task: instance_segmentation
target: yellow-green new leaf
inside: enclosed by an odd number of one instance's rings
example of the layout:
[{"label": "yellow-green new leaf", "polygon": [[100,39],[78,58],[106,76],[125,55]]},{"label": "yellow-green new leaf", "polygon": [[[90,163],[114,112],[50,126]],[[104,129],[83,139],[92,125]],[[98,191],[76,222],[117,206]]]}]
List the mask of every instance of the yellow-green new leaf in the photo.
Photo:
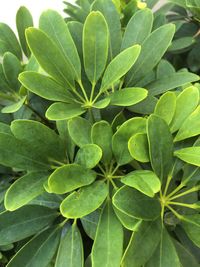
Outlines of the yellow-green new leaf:
[{"label": "yellow-green new leaf", "polygon": [[65,198],[62,202],[60,207],[61,213],[64,217],[68,218],[72,218],[74,219],[83,217],[99,208],[101,206],[108,194],[108,188],[106,184],[102,181],[97,181],[92,184],[88,186],[84,187],[77,191],[75,191]]},{"label": "yellow-green new leaf", "polygon": [[97,229],[96,235],[93,246],[92,251],[92,267],[102,267],[102,258],[104,266],[111,267],[119,267],[122,255],[123,249],[123,229],[121,224],[114,212],[112,207],[112,203],[109,201],[104,208],[101,215]]},{"label": "yellow-green new leaf", "polygon": [[181,149],[174,152],[174,155],[184,161],[188,163],[193,165],[198,166],[200,167],[200,147],[198,146],[194,146],[196,147],[190,147]]},{"label": "yellow-green new leaf", "polygon": [[3,113],[14,113],[20,109],[23,105],[27,97],[28,96],[24,96],[24,97],[19,100],[19,101],[15,103],[4,107],[1,111]]},{"label": "yellow-green new leaf", "polygon": [[156,174],[151,171],[147,170],[135,170],[137,171],[133,171],[128,174],[121,179],[122,183],[134,188],[146,195],[150,197],[154,197],[155,194],[160,191],[161,185],[159,178],[156,175]]},{"label": "yellow-green new leaf", "polygon": [[98,81],[102,74],[105,68],[107,60],[108,54],[109,36],[108,27],[105,19],[103,15],[98,11],[92,11],[88,16],[84,24],[83,33],[83,54],[85,70],[87,76],[91,83],[94,84]]},{"label": "yellow-green new leaf", "polygon": [[56,169],[50,176],[48,181],[48,185],[51,191],[57,194],[63,194],[74,190],[80,187],[85,186],[90,184],[95,180],[96,176],[95,172],[88,169],[80,165],[76,164],[68,164],[70,165],[65,165],[61,167]]},{"label": "yellow-green new leaf", "polygon": [[110,63],[106,69],[102,80],[101,89],[100,87],[101,92],[103,92],[107,90],[117,81],[128,72],[131,67],[133,66],[137,59],[139,55],[141,50],[141,46],[137,45],[128,48],[123,51],[114,58]]}]

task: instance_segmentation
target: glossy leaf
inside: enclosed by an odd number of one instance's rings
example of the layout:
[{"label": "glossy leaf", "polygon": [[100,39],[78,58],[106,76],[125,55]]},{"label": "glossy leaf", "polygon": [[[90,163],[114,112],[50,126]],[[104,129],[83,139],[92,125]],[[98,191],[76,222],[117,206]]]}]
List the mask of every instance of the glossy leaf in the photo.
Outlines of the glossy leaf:
[{"label": "glossy leaf", "polygon": [[90,238],[94,240],[95,238],[97,228],[101,212],[101,208],[98,209],[91,213],[81,218],[81,223],[84,229],[84,230]]},{"label": "glossy leaf", "polygon": [[79,117],[78,117],[70,120],[68,123],[69,134],[72,139],[76,145],[77,144],[80,147],[87,144],[91,144],[91,126],[90,122],[83,118]]},{"label": "glossy leaf", "polygon": [[50,120],[67,120],[78,116],[84,113],[86,111],[78,104],[73,104],[63,103],[59,102],[61,103],[55,103],[50,106],[47,110],[45,116]]},{"label": "glossy leaf", "polygon": [[178,150],[174,152],[174,155],[179,158],[185,162],[186,162],[193,165],[198,166],[200,167],[200,147],[198,146],[194,147],[189,147]]},{"label": "glossy leaf", "polygon": [[31,207],[30,205],[21,208],[13,212],[6,211],[0,214],[0,245],[5,245],[21,240],[34,234],[41,230],[54,220],[58,215],[55,210],[40,206],[32,205]]},{"label": "glossy leaf", "polygon": [[102,265],[102,259],[104,259],[104,262],[105,266],[109,266],[116,267],[120,266],[120,264],[123,248],[123,229],[121,224],[117,218],[114,212],[112,207],[112,203],[108,202],[102,211],[102,212],[97,229],[97,231],[94,242],[92,250],[92,266],[97,267],[101,267]]},{"label": "glossy leaf", "polygon": [[61,238],[56,258],[55,267],[83,267],[83,259],[84,261],[83,252],[83,247],[81,235],[78,228],[75,223],[72,226],[68,228],[63,230],[63,234]]},{"label": "glossy leaf", "polygon": [[141,193],[137,190],[127,186],[123,186],[117,191],[113,197],[113,203],[115,207],[124,213],[131,217],[138,219],[149,220],[153,220],[157,218],[159,216],[160,212],[160,205],[157,199],[155,199],[148,197]]},{"label": "glossy leaf", "polygon": [[82,146],[78,151],[76,155],[75,162],[80,165],[84,166],[86,168],[91,169],[95,167],[99,162],[101,159],[102,155],[102,151],[100,147],[94,144],[89,144]]},{"label": "glossy leaf", "polygon": [[129,139],[128,144],[128,149],[130,153],[130,155],[136,160],[144,163],[150,161],[149,156],[149,152],[147,136],[148,135],[139,133],[134,135]]},{"label": "glossy leaf", "polygon": [[194,214],[192,215],[184,215],[183,222],[182,220],[182,225],[184,229],[189,237],[194,243],[196,246],[200,247],[200,214]]},{"label": "glossy leaf", "polygon": [[146,195],[150,197],[154,197],[155,194],[160,191],[161,185],[159,178],[151,171],[147,170],[136,170],[138,171],[133,171],[129,173],[121,179],[122,183],[134,188]]},{"label": "glossy leaf", "polygon": [[1,111],[3,113],[14,113],[18,111],[23,105],[26,99],[26,96],[24,96],[24,97],[19,100],[19,101],[15,103],[4,107]]},{"label": "glossy leaf", "polygon": [[95,172],[89,170],[84,167],[77,164],[69,164],[58,168],[51,174],[48,181],[48,185],[51,191],[58,194],[63,194],[74,190],[80,187],[91,184],[94,180],[95,180],[96,176]]},{"label": "glossy leaf", "polygon": [[85,70],[87,76],[91,83],[94,84],[98,81],[102,74],[105,68],[107,60],[108,53],[109,37],[108,27],[105,19],[103,15],[98,11],[92,11],[88,16],[84,24],[83,33],[83,54]]},{"label": "glossy leaf", "polygon": [[117,91],[113,92],[115,93],[110,94],[110,99],[111,99],[110,103],[111,105],[122,106],[130,106],[138,103],[139,102],[140,102],[146,98],[148,93],[146,89],[140,88],[134,87],[136,88],[125,88],[121,90]]},{"label": "glossy leaf", "polygon": [[161,118],[155,115],[151,115],[148,119],[147,128],[147,134],[149,146],[151,164],[153,169],[156,174],[161,180],[166,179],[170,172],[172,168],[173,158],[173,140],[168,126],[165,121]]},{"label": "glossy leaf", "polygon": [[140,53],[141,49],[142,48],[138,45],[134,45],[134,46],[128,48],[123,51],[114,58],[110,63],[106,69],[102,80],[101,89],[100,87],[101,92],[103,92],[107,90],[116,82],[123,76],[126,74],[136,61]]},{"label": "glossy leaf", "polygon": [[30,12],[25,6],[21,6],[18,10],[16,16],[16,21],[17,29],[19,37],[20,42],[24,53],[27,57],[30,57],[31,53],[27,44],[25,36],[25,31],[28,27],[32,27],[33,25],[33,20],[32,16]]},{"label": "glossy leaf", "polygon": [[125,32],[123,38],[121,50],[123,50],[133,45],[138,44],[142,44],[149,35],[151,31],[153,22],[153,14],[151,10],[149,9],[142,9],[144,10],[140,10],[135,13],[130,20],[125,30]]},{"label": "glossy leaf", "polygon": [[82,188],[78,191],[75,191],[65,198],[61,204],[60,208],[61,212],[62,215],[67,218],[79,218],[83,217],[99,208],[105,199],[108,193],[108,189],[106,185],[103,181],[97,181],[92,184],[88,186]]},{"label": "glossy leaf", "polygon": [[16,180],[9,188],[6,193],[4,203],[6,210],[12,211],[17,209],[25,205],[36,197],[42,194],[44,191],[43,183],[47,180],[48,174],[49,173],[41,172],[31,172]]},{"label": "glossy leaf", "polygon": [[42,13],[40,17],[39,24],[40,29],[46,33],[54,42],[62,53],[67,63],[68,63],[73,74],[76,78],[76,80],[80,80],[81,78],[81,66],[79,56],[77,50],[66,23],[62,17],[59,13],[53,10],[47,10]]},{"label": "glossy leaf", "polygon": [[129,216],[125,213],[115,208],[114,211],[122,225],[127,229],[131,231],[137,231],[139,226],[142,221],[142,220],[134,218]]}]

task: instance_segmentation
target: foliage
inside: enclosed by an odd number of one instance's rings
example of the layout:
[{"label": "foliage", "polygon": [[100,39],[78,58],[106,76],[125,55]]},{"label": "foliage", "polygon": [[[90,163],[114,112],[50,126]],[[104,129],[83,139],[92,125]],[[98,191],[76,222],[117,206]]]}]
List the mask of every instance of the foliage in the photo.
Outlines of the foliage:
[{"label": "foliage", "polygon": [[0,24],[0,51],[3,58],[0,76],[2,114],[0,118],[0,171],[1,175],[0,208],[0,259],[2,266],[79,267],[84,266],[107,267],[160,267],[199,266],[200,228],[199,200],[200,134],[199,76],[191,72],[184,66],[173,65],[173,48],[178,30],[173,23],[159,23],[167,11],[159,10],[154,15],[151,9],[158,1],[147,1],[148,8],[139,1],[84,0],[78,1],[76,6],[71,6],[68,2],[66,12],[71,16],[65,21],[56,11],[48,10],[42,13],[38,28],[33,27],[32,18],[29,11],[23,7],[17,12],[17,27],[20,42],[9,27],[4,24]]}]

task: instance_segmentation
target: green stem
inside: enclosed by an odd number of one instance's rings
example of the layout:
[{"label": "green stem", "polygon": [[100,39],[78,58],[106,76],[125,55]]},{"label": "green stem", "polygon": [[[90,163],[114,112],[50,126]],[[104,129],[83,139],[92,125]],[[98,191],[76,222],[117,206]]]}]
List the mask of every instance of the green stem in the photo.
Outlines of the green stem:
[{"label": "green stem", "polygon": [[101,90],[96,96],[92,102],[92,104],[94,104],[98,98],[99,98],[102,93]]},{"label": "green stem", "polygon": [[78,81],[78,82],[82,91],[83,94],[85,98],[85,100],[89,102],[89,101],[88,97],[84,88],[81,80]]},{"label": "green stem", "polygon": [[164,191],[163,196],[166,196],[170,183],[172,179],[172,175],[171,174],[169,175],[168,176],[166,184]]},{"label": "green stem", "polygon": [[110,175],[111,176],[113,176],[120,166],[117,164],[117,165],[114,169]]},{"label": "green stem", "polygon": [[0,95],[0,99],[2,96],[3,99],[12,101],[16,102],[17,101],[16,97],[12,96],[13,95],[9,95],[5,93],[2,93],[1,91]]},{"label": "green stem", "polygon": [[168,201],[168,204],[173,205],[185,207],[193,209],[196,209],[197,208],[196,204],[189,204],[177,202],[170,201],[169,203]]},{"label": "green stem", "polygon": [[93,81],[92,86],[90,98],[90,102],[92,102],[94,94],[95,87],[96,83],[94,82]]},{"label": "green stem", "polygon": [[169,205],[165,205],[169,208],[167,209],[170,209],[175,216],[179,219],[182,220],[183,216],[181,215],[177,212],[171,207]]},{"label": "green stem", "polygon": [[116,191],[118,188],[112,179],[109,179],[109,180],[113,186]]},{"label": "green stem", "polygon": [[104,175],[106,178],[106,173],[103,168],[102,168],[100,164],[98,164],[98,167]]},{"label": "green stem", "polygon": [[193,192],[199,191],[200,190],[200,186],[195,186],[197,187],[194,187],[186,191],[174,196],[170,198],[169,197],[169,201],[176,199],[180,197],[184,196]]}]

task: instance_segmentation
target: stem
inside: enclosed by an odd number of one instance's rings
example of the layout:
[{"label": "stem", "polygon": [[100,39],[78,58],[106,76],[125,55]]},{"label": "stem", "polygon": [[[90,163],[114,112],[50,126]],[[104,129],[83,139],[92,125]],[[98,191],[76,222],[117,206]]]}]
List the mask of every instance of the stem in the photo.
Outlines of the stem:
[{"label": "stem", "polygon": [[177,202],[170,201],[169,203],[168,201],[168,204],[173,205],[175,205],[189,208],[194,209],[196,209],[197,208],[195,204],[189,204]]},{"label": "stem", "polygon": [[90,97],[90,101],[91,103],[94,95],[95,85],[96,85],[94,81],[92,84],[92,88]]},{"label": "stem", "polygon": [[106,174],[104,170],[99,163],[98,166],[101,171],[104,175],[106,178]]},{"label": "stem", "polygon": [[16,102],[17,99],[13,96],[11,95],[7,95],[9,94],[3,93],[1,91],[0,95],[0,99],[2,96],[3,99],[12,101]]},{"label": "stem", "polygon": [[114,188],[115,189],[117,190],[118,188],[112,179],[109,179],[109,181],[110,181]]},{"label": "stem", "polygon": [[170,183],[172,179],[172,175],[171,174],[169,175],[168,176],[166,184],[163,195],[166,196]]},{"label": "stem", "polygon": [[73,88],[72,92],[82,101],[81,104],[85,102],[85,99],[77,92],[75,88]]},{"label": "stem", "polygon": [[96,96],[92,102],[93,105],[102,93],[101,90]]},{"label": "stem", "polygon": [[186,191],[174,196],[170,198],[169,199],[169,200],[173,200],[185,195],[189,194],[193,192],[199,191],[200,190],[200,186],[195,186],[197,187],[194,187]]},{"label": "stem", "polygon": [[111,176],[113,176],[118,169],[119,167],[118,163],[117,165],[114,169],[110,175]]},{"label": "stem", "polygon": [[173,208],[168,205],[165,205],[169,208],[167,209],[170,209],[175,216],[179,219],[182,220],[183,216],[176,212]]},{"label": "stem", "polygon": [[80,86],[81,89],[86,101],[90,101],[89,100],[86,93],[81,80],[78,80],[78,82]]}]

